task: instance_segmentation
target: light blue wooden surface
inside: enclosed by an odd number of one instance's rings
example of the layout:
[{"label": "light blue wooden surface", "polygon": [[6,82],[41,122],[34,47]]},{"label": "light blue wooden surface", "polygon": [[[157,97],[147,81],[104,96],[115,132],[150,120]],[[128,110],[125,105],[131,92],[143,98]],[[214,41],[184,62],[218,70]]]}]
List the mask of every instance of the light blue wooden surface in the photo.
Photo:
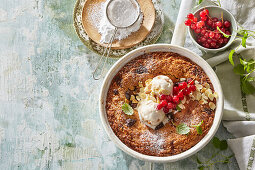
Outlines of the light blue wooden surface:
[{"label": "light blue wooden surface", "polygon": [[[145,162],[135,159],[116,148],[106,135],[99,119],[98,106],[98,100],[99,90],[103,80],[95,81],[90,76],[100,57],[87,49],[78,38],[74,30],[72,18],[75,0],[0,0],[0,145],[0,169],[156,169],[196,169],[197,165],[195,156],[174,163],[160,164]],[[177,17],[180,0],[161,0],[162,7],[165,14],[165,27],[159,42],[170,43],[175,21]],[[214,151],[213,144],[209,144],[197,154],[202,160],[208,159]],[[227,169],[237,169],[236,159],[231,159],[231,163],[226,165],[218,165],[214,168]],[[216,136],[223,139],[233,137],[221,126]],[[107,64],[108,69],[117,60],[111,58]],[[227,150],[225,154],[230,154],[231,150]]]}]

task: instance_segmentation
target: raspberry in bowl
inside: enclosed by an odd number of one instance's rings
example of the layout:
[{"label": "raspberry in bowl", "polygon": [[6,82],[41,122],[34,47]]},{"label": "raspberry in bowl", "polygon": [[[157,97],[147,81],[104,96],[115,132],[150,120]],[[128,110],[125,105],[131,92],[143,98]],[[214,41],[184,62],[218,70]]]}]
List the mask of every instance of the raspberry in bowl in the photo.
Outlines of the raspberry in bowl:
[{"label": "raspberry in bowl", "polygon": [[[193,14],[191,13],[187,15],[187,20],[185,20],[185,25],[189,27],[188,30],[190,36],[194,44],[200,49],[206,52],[210,52],[215,53],[224,50],[229,47],[235,38],[237,33],[237,24],[235,19],[233,15],[228,11],[223,8],[215,6],[206,6],[198,10]],[[225,35],[224,37],[223,32]]]}]

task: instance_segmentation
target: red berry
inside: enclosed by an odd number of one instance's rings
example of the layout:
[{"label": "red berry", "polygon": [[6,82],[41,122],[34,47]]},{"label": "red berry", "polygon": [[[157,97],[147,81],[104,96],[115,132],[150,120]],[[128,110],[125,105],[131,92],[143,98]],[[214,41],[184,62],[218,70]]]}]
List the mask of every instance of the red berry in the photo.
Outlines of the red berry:
[{"label": "red berry", "polygon": [[170,95],[169,94],[166,98],[167,102],[171,102],[172,100],[172,96]]},{"label": "red berry", "polygon": [[205,17],[207,15],[206,10],[205,12],[204,10],[200,12],[200,17]]},{"label": "red berry", "polygon": [[195,30],[197,28],[195,24],[191,24],[190,28],[193,30]]},{"label": "red berry", "polygon": [[210,18],[209,21],[208,19],[206,24],[209,26],[212,26],[213,22]]},{"label": "red berry", "polygon": [[193,19],[194,22],[197,22],[198,19],[195,17]]},{"label": "red berry", "polygon": [[216,32],[215,37],[216,41],[217,39],[221,38],[221,34],[217,33]]},{"label": "red berry", "polygon": [[166,100],[162,100],[160,104],[164,107],[167,105],[167,101]]},{"label": "red berry", "polygon": [[193,20],[194,16],[192,13],[190,13],[187,15],[187,19],[188,18],[192,20]]},{"label": "red berry", "polygon": [[207,16],[208,14],[209,16],[209,10],[208,9],[204,9],[204,10]]},{"label": "red berry", "polygon": [[179,101],[179,97],[175,95],[174,97],[173,95],[173,101],[174,103],[178,103]]},{"label": "red berry", "polygon": [[192,20],[186,19],[188,20],[184,20],[186,21],[184,22],[186,26],[190,26],[192,22],[190,21]]},{"label": "red berry", "polygon": [[201,39],[201,42],[205,42],[206,40],[205,36],[204,38],[203,36]]},{"label": "red berry", "polygon": [[160,95],[160,100],[165,100],[167,96],[163,94],[164,95]]},{"label": "red berry", "polygon": [[163,108],[164,113],[169,113],[169,109],[166,107]]},{"label": "red berry", "polygon": [[169,109],[173,109],[177,106],[175,104],[170,102],[169,104],[168,102],[167,108]]},{"label": "red berry", "polygon": [[218,21],[217,23],[216,21],[216,27],[217,25],[220,29],[221,28],[223,24],[221,23],[223,22]]},{"label": "red berry", "polygon": [[217,22],[218,20],[219,19],[215,17],[213,18],[212,19],[213,22]]},{"label": "red berry", "polygon": [[225,37],[224,39],[224,43],[228,43],[229,40],[230,39]]},{"label": "red berry", "polygon": [[202,18],[201,16],[201,21],[206,21],[207,20],[207,16],[203,16]]},{"label": "red berry", "polygon": [[187,83],[186,82],[182,82],[180,83],[179,84],[179,89],[185,89],[187,87]]},{"label": "red berry", "polygon": [[209,33],[207,31],[204,36],[205,38],[209,38]]},{"label": "red berry", "polygon": [[184,96],[182,91],[180,91],[177,96],[178,96],[180,100],[183,100]]},{"label": "red berry", "polygon": [[208,44],[212,43],[212,39],[207,39],[207,43],[210,43]]},{"label": "red berry", "polygon": [[196,25],[197,28],[202,28],[204,25],[204,21],[199,21]]},{"label": "red berry", "polygon": [[224,25],[227,29],[228,28],[232,25],[231,24],[230,22],[226,20],[224,23]]},{"label": "red berry", "polygon": [[158,104],[156,109],[159,110],[160,110],[164,107],[160,104]]},{"label": "red berry", "polygon": [[183,90],[183,94],[186,96],[190,94],[191,91],[190,88],[185,88],[187,89]]},{"label": "red berry", "polygon": [[178,94],[179,90],[179,87],[178,86],[174,86],[173,89],[173,94]]},{"label": "red berry", "polygon": [[230,31],[226,31],[225,34],[230,35],[231,35]]},{"label": "red berry", "polygon": [[209,35],[210,38],[212,38],[216,35],[215,34],[214,32],[210,32]]},{"label": "red berry", "polygon": [[221,28],[221,31],[225,33],[227,31],[223,28]]},{"label": "red berry", "polygon": [[210,46],[213,48],[215,48],[217,44],[215,43],[217,42],[211,42]]},{"label": "red berry", "polygon": [[203,46],[206,48],[210,48],[210,45],[208,43],[204,43]]},{"label": "red berry", "polygon": [[201,41],[201,37],[198,37],[197,41],[200,45]]},{"label": "red berry", "polygon": [[191,85],[189,88],[190,91],[196,91],[196,86],[195,85]]},{"label": "red berry", "polygon": [[194,80],[193,79],[189,79],[188,82],[189,85],[193,85],[194,84]]},{"label": "red berry", "polygon": [[201,35],[205,35],[206,31],[207,30],[203,29],[201,31]]},{"label": "red berry", "polygon": [[196,30],[195,28],[195,33],[199,34],[201,31],[200,27],[199,29],[198,27]]},{"label": "red berry", "polygon": [[221,38],[218,40],[219,44],[223,44],[224,40],[225,39]]}]

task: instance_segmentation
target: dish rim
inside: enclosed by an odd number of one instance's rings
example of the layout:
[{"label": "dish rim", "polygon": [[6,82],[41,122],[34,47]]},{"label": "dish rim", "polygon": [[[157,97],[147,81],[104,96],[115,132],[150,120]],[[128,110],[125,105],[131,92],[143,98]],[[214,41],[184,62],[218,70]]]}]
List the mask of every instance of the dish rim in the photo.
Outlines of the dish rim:
[{"label": "dish rim", "polygon": [[[224,105],[222,89],[219,80],[217,76],[209,64],[202,58],[193,52],[183,47],[167,44],[153,44],[155,45],[150,45],[139,48],[128,53],[114,64],[108,72],[104,80],[100,91],[99,102],[100,119],[106,132],[109,137],[117,146],[119,148],[126,153],[138,159],[146,161],[162,163],[167,162],[174,162],[188,157],[196,153],[204,147],[210,141],[217,131],[222,119],[223,112],[223,103]],[[213,123],[210,129],[206,135],[195,145],[191,148],[179,154],[165,157],[151,156],[140,153],[130,148],[123,143],[114,133],[112,129],[109,124],[106,112],[105,106],[107,94],[111,83],[114,77],[123,66],[132,60],[141,55],[150,52],[172,52],[177,53],[183,56],[188,58],[195,63],[201,67],[205,72],[211,81],[214,87],[214,90],[218,93],[218,97],[216,105],[216,109],[214,118]],[[188,56],[184,55],[187,54]]]}]

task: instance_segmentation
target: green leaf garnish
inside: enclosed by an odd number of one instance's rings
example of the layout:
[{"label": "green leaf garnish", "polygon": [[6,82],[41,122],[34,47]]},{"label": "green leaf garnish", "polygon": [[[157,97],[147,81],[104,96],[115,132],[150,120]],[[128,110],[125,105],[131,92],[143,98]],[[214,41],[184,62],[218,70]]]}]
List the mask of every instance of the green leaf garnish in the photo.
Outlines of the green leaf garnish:
[{"label": "green leaf garnish", "polygon": [[231,50],[230,54],[229,55],[229,61],[234,67],[233,55],[235,52],[235,50]]},{"label": "green leaf garnish", "polygon": [[243,34],[242,43],[241,41],[242,46],[246,48],[246,41],[248,37],[248,33],[246,31],[244,35]]},{"label": "green leaf garnish", "polygon": [[181,111],[181,107],[180,109],[179,105],[177,105],[176,108],[178,111]]},{"label": "green leaf garnish", "polygon": [[192,127],[196,127],[197,133],[200,135],[203,133],[201,125],[202,125],[203,121],[203,120],[197,125],[192,125]]},{"label": "green leaf garnish", "polygon": [[133,115],[134,112],[132,107],[127,103],[124,103],[122,106],[122,110],[125,114],[129,115]]},{"label": "green leaf garnish", "polygon": [[227,141],[225,140],[219,140],[219,138],[215,137],[213,139],[213,144],[215,148],[222,150],[226,150],[228,147]]},{"label": "green leaf garnish", "polygon": [[242,91],[246,94],[251,94],[255,93],[255,88],[250,82],[246,80],[242,80],[241,83],[241,87]]},{"label": "green leaf garnish", "polygon": [[200,4],[204,1],[202,0],[198,0],[197,4],[199,5]]},{"label": "green leaf garnish", "polygon": [[190,132],[190,129],[186,124],[182,123],[180,124],[176,127],[176,128],[177,133],[180,134],[184,134],[182,135],[187,134]]},{"label": "green leaf garnish", "polygon": [[236,74],[241,75],[245,75],[245,73],[246,73],[243,65],[241,64],[239,64],[235,66],[233,70]]},{"label": "green leaf garnish", "polygon": [[221,33],[222,33],[224,37],[228,38],[232,35],[228,35],[221,31],[219,27],[217,25],[217,30]]}]

